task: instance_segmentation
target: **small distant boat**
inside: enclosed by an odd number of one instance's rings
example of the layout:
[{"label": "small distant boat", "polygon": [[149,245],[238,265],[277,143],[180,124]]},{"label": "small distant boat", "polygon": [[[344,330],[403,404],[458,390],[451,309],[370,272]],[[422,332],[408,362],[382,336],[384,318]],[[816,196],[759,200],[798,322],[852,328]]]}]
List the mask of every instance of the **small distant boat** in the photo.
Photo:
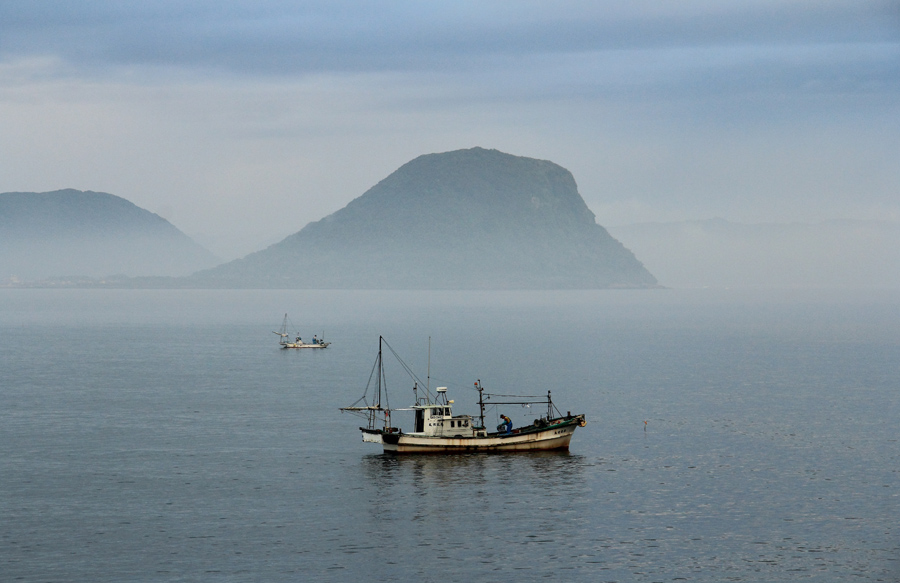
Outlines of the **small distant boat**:
[{"label": "small distant boat", "polygon": [[[289,320],[288,316],[286,313],[280,331],[274,333],[280,336],[279,344],[282,349],[298,349],[302,348],[321,349],[327,348],[332,343],[324,341],[324,333],[322,339],[315,335],[310,343],[303,342],[299,334],[292,335],[287,333]],[[294,340],[290,340],[293,336]]]},{"label": "small distant boat", "polygon": [[[395,410],[381,404],[387,402],[381,344],[387,344],[380,336],[378,355],[364,395],[352,405],[339,410],[357,414],[366,419],[366,427],[360,427],[363,441],[381,444],[385,453],[450,453],[567,450],[575,429],[586,425],[585,414],[561,414],[552,403],[550,391],[543,397],[489,394],[484,392],[480,380],[474,384],[479,396],[480,417],[452,414],[453,400],[447,400],[446,387],[437,387],[435,396],[426,388],[422,392],[418,378],[413,386],[414,406]],[[486,431],[484,419],[485,407],[499,405],[531,405],[546,404],[546,413],[527,426],[513,428],[508,416],[500,416],[503,420],[495,432]],[[391,417],[392,411],[414,411],[414,431],[406,432],[392,425]],[[371,400],[367,396],[373,380],[377,378]],[[408,366],[397,357],[404,369],[415,378]]]}]

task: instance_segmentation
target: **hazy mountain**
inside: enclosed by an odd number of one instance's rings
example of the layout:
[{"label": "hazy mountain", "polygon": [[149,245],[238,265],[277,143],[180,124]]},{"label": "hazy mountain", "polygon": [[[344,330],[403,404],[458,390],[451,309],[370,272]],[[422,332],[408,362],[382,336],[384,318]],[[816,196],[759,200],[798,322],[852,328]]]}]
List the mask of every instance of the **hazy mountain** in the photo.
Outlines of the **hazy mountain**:
[{"label": "hazy mountain", "polygon": [[838,287],[851,288],[900,287],[900,224],[883,221],[832,220],[815,224],[741,224],[718,219],[665,223],[644,223],[610,228],[611,232],[637,253],[665,286],[682,287]]},{"label": "hazy mountain", "polygon": [[135,276],[184,275],[216,264],[218,259],[164,219],[119,197],[105,193],[67,189],[43,193],[13,192],[0,194],[0,281],[15,278],[25,281],[53,277],[76,276],[101,277],[116,274]]},{"label": "hazy mountain", "polygon": [[422,156],[407,163],[344,208],[260,252],[195,275],[191,279],[199,285],[266,287],[337,288],[583,288],[655,286],[656,280],[630,252],[598,225],[579,193],[571,173],[552,162],[513,156],[494,150],[477,148]]}]

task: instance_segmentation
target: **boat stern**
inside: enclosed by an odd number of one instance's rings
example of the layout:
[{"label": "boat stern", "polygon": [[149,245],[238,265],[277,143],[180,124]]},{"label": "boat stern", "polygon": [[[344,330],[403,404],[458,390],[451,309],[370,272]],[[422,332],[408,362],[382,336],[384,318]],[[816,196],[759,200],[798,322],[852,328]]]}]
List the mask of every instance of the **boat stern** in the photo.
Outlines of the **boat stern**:
[{"label": "boat stern", "polygon": [[373,430],[365,428],[360,427],[362,434],[362,441],[365,442],[380,444],[383,444],[382,432],[378,430]]}]

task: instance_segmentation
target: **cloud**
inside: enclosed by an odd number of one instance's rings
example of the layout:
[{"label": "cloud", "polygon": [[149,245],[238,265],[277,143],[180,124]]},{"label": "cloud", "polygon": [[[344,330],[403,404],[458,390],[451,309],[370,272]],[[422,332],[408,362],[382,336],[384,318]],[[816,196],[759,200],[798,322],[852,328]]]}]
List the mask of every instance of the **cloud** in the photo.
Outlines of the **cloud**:
[{"label": "cloud", "polygon": [[[152,85],[219,79],[224,83],[292,83],[329,77],[359,79],[366,86],[375,75],[411,88],[402,106],[415,105],[423,87],[442,85],[437,103],[455,98],[472,103],[500,100],[603,99],[684,105],[707,112],[722,110],[722,99],[739,98],[743,116],[766,117],[770,108],[788,108],[791,115],[814,108],[825,97],[841,108],[859,96],[870,100],[865,107],[890,107],[900,88],[900,19],[896,2],[791,1],[679,2],[464,2],[448,4],[340,1],[291,3],[271,0],[128,3],[119,2],[31,0],[0,3],[0,65],[10,69],[25,61],[44,65],[0,81],[7,86],[55,77]],[[731,117],[734,104],[723,108]]]},{"label": "cloud", "polygon": [[[210,78],[281,83],[325,76],[407,76],[413,85],[433,81],[457,88],[465,99],[544,99],[551,98],[692,99],[727,95],[784,96],[870,94],[896,95],[900,86],[900,5],[895,1],[829,1],[741,0],[725,3],[694,0],[668,4],[641,0],[630,2],[463,2],[437,5],[411,2],[340,1],[291,3],[273,0],[128,3],[104,1],[13,0],[0,4],[0,63],[43,62],[48,66],[33,71],[39,78],[113,79],[119,82],[163,83]],[[8,78],[3,83],[28,82],[21,78]]]},{"label": "cloud", "polygon": [[74,68],[162,66],[253,75],[292,75],[328,72],[463,70],[503,57],[518,58],[549,54],[578,54],[608,51],[761,45],[896,43],[900,37],[895,2],[736,1],[727,3],[699,1],[664,3],[637,0],[633,2],[475,2],[439,3],[342,1],[289,3],[269,0],[129,3],[89,1],[13,0],[0,4],[0,53],[4,58],[55,55]]}]

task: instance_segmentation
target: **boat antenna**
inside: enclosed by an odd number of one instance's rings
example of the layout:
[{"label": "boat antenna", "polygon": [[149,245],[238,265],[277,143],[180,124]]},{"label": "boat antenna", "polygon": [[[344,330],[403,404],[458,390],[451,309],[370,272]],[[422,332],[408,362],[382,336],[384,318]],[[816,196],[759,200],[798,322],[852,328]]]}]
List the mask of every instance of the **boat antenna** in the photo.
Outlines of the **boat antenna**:
[{"label": "boat antenna", "polygon": [[484,422],[484,412],[483,391],[483,387],[480,382],[480,378],[475,382],[475,386],[479,393],[479,399],[478,403],[480,408],[480,425],[483,429],[485,427]]},{"label": "boat antenna", "polygon": [[430,395],[430,364],[431,342],[431,338],[429,335],[428,340],[428,348],[427,371],[427,377],[426,390]]}]

